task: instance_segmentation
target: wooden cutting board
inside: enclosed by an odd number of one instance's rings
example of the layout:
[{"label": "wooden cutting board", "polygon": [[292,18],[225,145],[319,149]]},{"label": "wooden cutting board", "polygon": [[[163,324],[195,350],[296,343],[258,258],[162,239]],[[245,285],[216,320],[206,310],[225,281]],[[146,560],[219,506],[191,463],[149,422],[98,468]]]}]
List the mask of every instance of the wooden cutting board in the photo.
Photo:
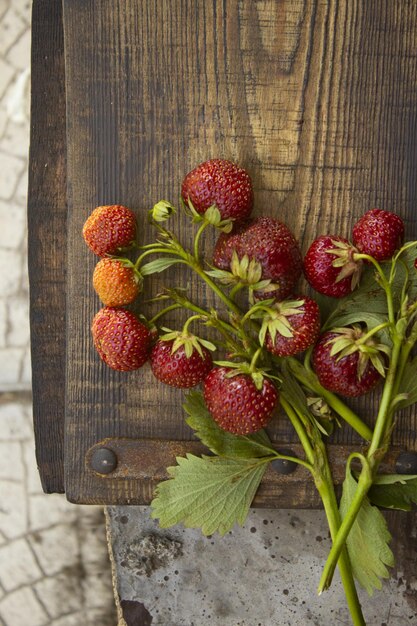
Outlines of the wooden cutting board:
[{"label": "wooden cutting board", "polygon": [[[405,219],[408,238],[417,236],[415,138],[417,105],[416,80],[417,8],[413,2],[342,2],[226,0],[222,2],[159,1],[63,0],[63,11],[66,87],[68,208],[67,225],[64,485],[68,499],[78,503],[149,503],[153,488],[175,456],[196,445],[183,419],[182,392],[165,387],[152,378],[148,366],[134,373],[116,373],[103,365],[94,351],[90,334],[91,320],[100,306],[91,283],[96,257],[86,248],[81,235],[82,225],[95,205],[119,203],[132,207],[139,217],[141,243],[148,243],[153,236],[146,223],[146,211],[162,197],[177,203],[182,177],[198,163],[213,156],[236,160],[250,171],[255,187],[255,215],[267,214],[286,222],[299,237],[304,252],[315,235],[327,232],[348,234],[359,215],[375,206],[398,212]],[[301,470],[285,478],[270,470],[255,501],[258,505],[306,507],[319,505],[312,483]],[[150,280],[138,307],[146,313],[151,310],[146,302],[166,284],[189,287],[193,298],[208,306],[216,303],[190,275],[174,270]],[[338,431],[329,448],[339,478],[343,474],[337,463],[359,439],[348,427]],[[416,449],[416,414],[409,412],[395,434],[398,449]],[[112,449],[118,461],[116,470],[105,475],[91,469],[93,453],[103,447]],[[296,440],[284,417],[271,425],[270,434],[278,446],[292,447]],[[182,238],[191,241],[192,230],[183,218],[177,218]],[[372,422],[373,396],[360,403],[360,409]],[[207,238],[205,245],[208,259],[214,239]],[[179,325],[179,317],[165,320],[166,325]]]}]

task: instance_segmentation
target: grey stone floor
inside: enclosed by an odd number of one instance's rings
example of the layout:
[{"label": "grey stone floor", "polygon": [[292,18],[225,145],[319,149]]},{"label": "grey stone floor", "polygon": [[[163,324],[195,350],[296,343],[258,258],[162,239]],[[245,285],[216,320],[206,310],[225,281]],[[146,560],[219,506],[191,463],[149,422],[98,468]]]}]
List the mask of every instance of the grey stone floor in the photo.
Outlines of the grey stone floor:
[{"label": "grey stone floor", "polygon": [[63,495],[43,495],[36,467],[31,414],[31,377],[29,339],[26,236],[27,159],[29,136],[30,1],[26,0],[0,0],[0,625],[8,626],[114,626],[116,621],[103,511],[101,507],[77,507],[67,502]]}]

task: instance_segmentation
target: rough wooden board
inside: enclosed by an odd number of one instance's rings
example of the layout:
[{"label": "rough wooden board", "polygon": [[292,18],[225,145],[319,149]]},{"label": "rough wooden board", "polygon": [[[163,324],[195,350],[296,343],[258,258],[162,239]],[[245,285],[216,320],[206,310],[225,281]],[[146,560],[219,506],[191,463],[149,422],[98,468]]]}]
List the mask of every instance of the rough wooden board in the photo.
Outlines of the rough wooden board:
[{"label": "rough wooden board", "polygon": [[31,127],[29,164],[28,231],[32,368],[33,412],[36,446],[36,456],[43,488],[47,493],[64,491],[63,449],[64,445],[65,311],[66,223],[67,212],[66,199],[66,148],[65,97],[62,10],[61,3],[54,0],[34,0],[32,10],[32,58]]},{"label": "rough wooden board", "polygon": [[[416,8],[413,3],[280,1],[190,3],[186,1],[126,2],[64,0],[65,53],[67,74],[69,198],[68,313],[67,336],[65,482],[67,497],[77,502],[112,502],[148,501],[150,495],[141,484],[100,480],[85,471],[85,453],[91,445],[108,436],[150,437],[185,440],[191,436],[182,419],[181,393],[156,385],[146,368],[132,375],[113,372],[100,363],[92,347],[89,326],[99,304],[92,291],[91,278],[95,260],[82,241],[81,226],[93,207],[102,203],[123,202],[139,212],[143,226],[143,242],[149,239],[144,213],[159,198],[177,199],[181,177],[198,162],[214,155],[235,159],[250,170],[254,181],[257,213],[267,213],[286,221],[295,232],[302,233],[303,249],[318,232],[348,232],[355,219],[373,205],[391,209],[404,216],[409,236],[416,235],[416,190],[414,137],[417,96],[414,88],[417,72],[415,49],[417,38]],[[397,444],[415,447],[416,420],[413,414],[397,430]],[[292,440],[292,434],[282,419],[272,431],[278,441]],[[347,428],[336,437],[338,444],[358,441]],[[372,415],[372,396],[361,405],[365,414]],[[151,290],[156,293],[162,283],[156,279]],[[202,296],[201,290],[193,284],[194,297]],[[174,282],[181,280],[175,271],[169,275]],[[182,221],[183,237],[191,237]]]}]

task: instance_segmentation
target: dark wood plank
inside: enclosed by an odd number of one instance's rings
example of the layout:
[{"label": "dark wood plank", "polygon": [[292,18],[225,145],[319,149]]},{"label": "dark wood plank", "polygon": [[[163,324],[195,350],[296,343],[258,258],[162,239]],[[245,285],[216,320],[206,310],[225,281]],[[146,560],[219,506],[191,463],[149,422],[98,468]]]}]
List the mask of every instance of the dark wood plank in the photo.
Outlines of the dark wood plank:
[{"label": "dark wood plank", "polygon": [[62,13],[61,3],[54,0],[35,0],[32,7],[31,110],[31,124],[29,166],[28,233],[32,367],[33,413],[36,447],[36,456],[43,488],[47,493],[64,491],[63,465],[65,384],[65,290],[66,246],[66,121]]},{"label": "dark wood plank", "polygon": [[[142,228],[142,242],[150,241],[144,213],[161,197],[176,200],[183,175],[197,163],[213,156],[230,158],[249,168],[254,181],[257,213],[268,213],[285,221],[301,238],[304,250],[319,232],[349,232],[354,221],[366,210],[374,206],[395,210],[406,220],[408,237],[416,236],[416,188],[414,138],[417,106],[416,79],[417,8],[413,2],[354,2],[346,3],[291,0],[260,2],[232,0],[192,3],[182,0],[154,2],[96,0],[64,0],[64,16],[68,121],[69,222],[68,227],[68,321],[67,330],[65,487],[71,501],[122,503],[149,499],[148,488],[138,481],[105,481],[85,469],[85,457],[89,448],[104,437],[158,438],[185,441],[192,437],[184,422],[181,407],[182,394],[154,382],[147,367],[134,374],[115,373],[101,364],[92,346],[89,327],[99,304],[90,282],[96,259],[86,249],[81,236],[82,225],[90,211],[98,204],[120,202],[137,210]],[[416,446],[416,415],[411,411],[396,433],[396,444],[410,449]],[[188,281],[175,271],[154,280],[139,305],[146,312],[145,300],[167,280],[183,285]],[[290,442],[295,438],[285,419],[276,420],[270,431],[275,441]],[[349,429],[342,429],[334,441],[349,445],[359,441]],[[361,404],[361,411],[372,420],[374,400],[372,396]],[[194,283],[190,286],[193,296],[202,298],[202,290]],[[191,237],[187,226],[181,222],[183,237]]]}]

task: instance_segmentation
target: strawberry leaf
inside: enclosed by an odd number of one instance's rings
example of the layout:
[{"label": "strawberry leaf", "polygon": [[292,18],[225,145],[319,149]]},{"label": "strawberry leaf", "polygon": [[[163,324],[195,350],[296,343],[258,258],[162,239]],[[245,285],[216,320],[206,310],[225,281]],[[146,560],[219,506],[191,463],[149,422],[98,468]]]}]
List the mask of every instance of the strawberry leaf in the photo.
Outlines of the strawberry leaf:
[{"label": "strawberry leaf", "polygon": [[192,391],[187,394],[186,400],[183,406],[188,415],[186,422],[195,432],[196,436],[214,453],[220,456],[231,458],[255,458],[266,457],[274,453],[274,452],[266,432],[261,430],[254,434],[246,436],[238,436],[227,432],[220,428],[213,419],[206,406],[204,400],[202,393],[197,391]]},{"label": "strawberry leaf", "polygon": [[204,535],[210,535],[217,531],[221,536],[228,532],[236,522],[243,526],[251,504],[266,468],[267,464],[259,459],[229,459],[218,457],[197,457],[188,453],[186,458],[177,457],[177,466],[167,468],[171,478],[159,484],[156,490],[156,496],[152,502],[152,518],[158,518],[160,527],[166,528],[181,522],[188,528],[201,528]]},{"label": "strawberry leaf", "polygon": [[401,380],[398,393],[405,396],[398,404],[398,408],[405,408],[417,402],[417,357],[415,357],[406,364]]},{"label": "strawberry leaf", "polygon": [[[381,512],[365,498],[350,532],[346,542],[354,576],[362,587],[364,587],[370,596],[373,594],[374,589],[381,589],[382,585],[380,578],[389,578],[389,572],[387,568],[394,566],[394,556],[388,544],[391,539],[386,522]],[[351,472],[348,472],[343,485],[343,491],[340,506],[342,518],[346,515],[357,489],[357,483]]]},{"label": "strawberry leaf", "polygon": [[163,257],[158,259],[157,259],[148,263],[144,265],[140,268],[140,273],[144,276],[162,272],[163,271],[173,265],[177,263],[183,263],[184,261],[180,259],[176,258]]},{"label": "strawberry leaf", "polygon": [[417,504],[417,475],[395,475],[379,476],[376,477],[377,481],[372,486],[368,494],[370,501],[377,506],[390,509],[397,509],[407,511],[412,510],[412,504]]}]

